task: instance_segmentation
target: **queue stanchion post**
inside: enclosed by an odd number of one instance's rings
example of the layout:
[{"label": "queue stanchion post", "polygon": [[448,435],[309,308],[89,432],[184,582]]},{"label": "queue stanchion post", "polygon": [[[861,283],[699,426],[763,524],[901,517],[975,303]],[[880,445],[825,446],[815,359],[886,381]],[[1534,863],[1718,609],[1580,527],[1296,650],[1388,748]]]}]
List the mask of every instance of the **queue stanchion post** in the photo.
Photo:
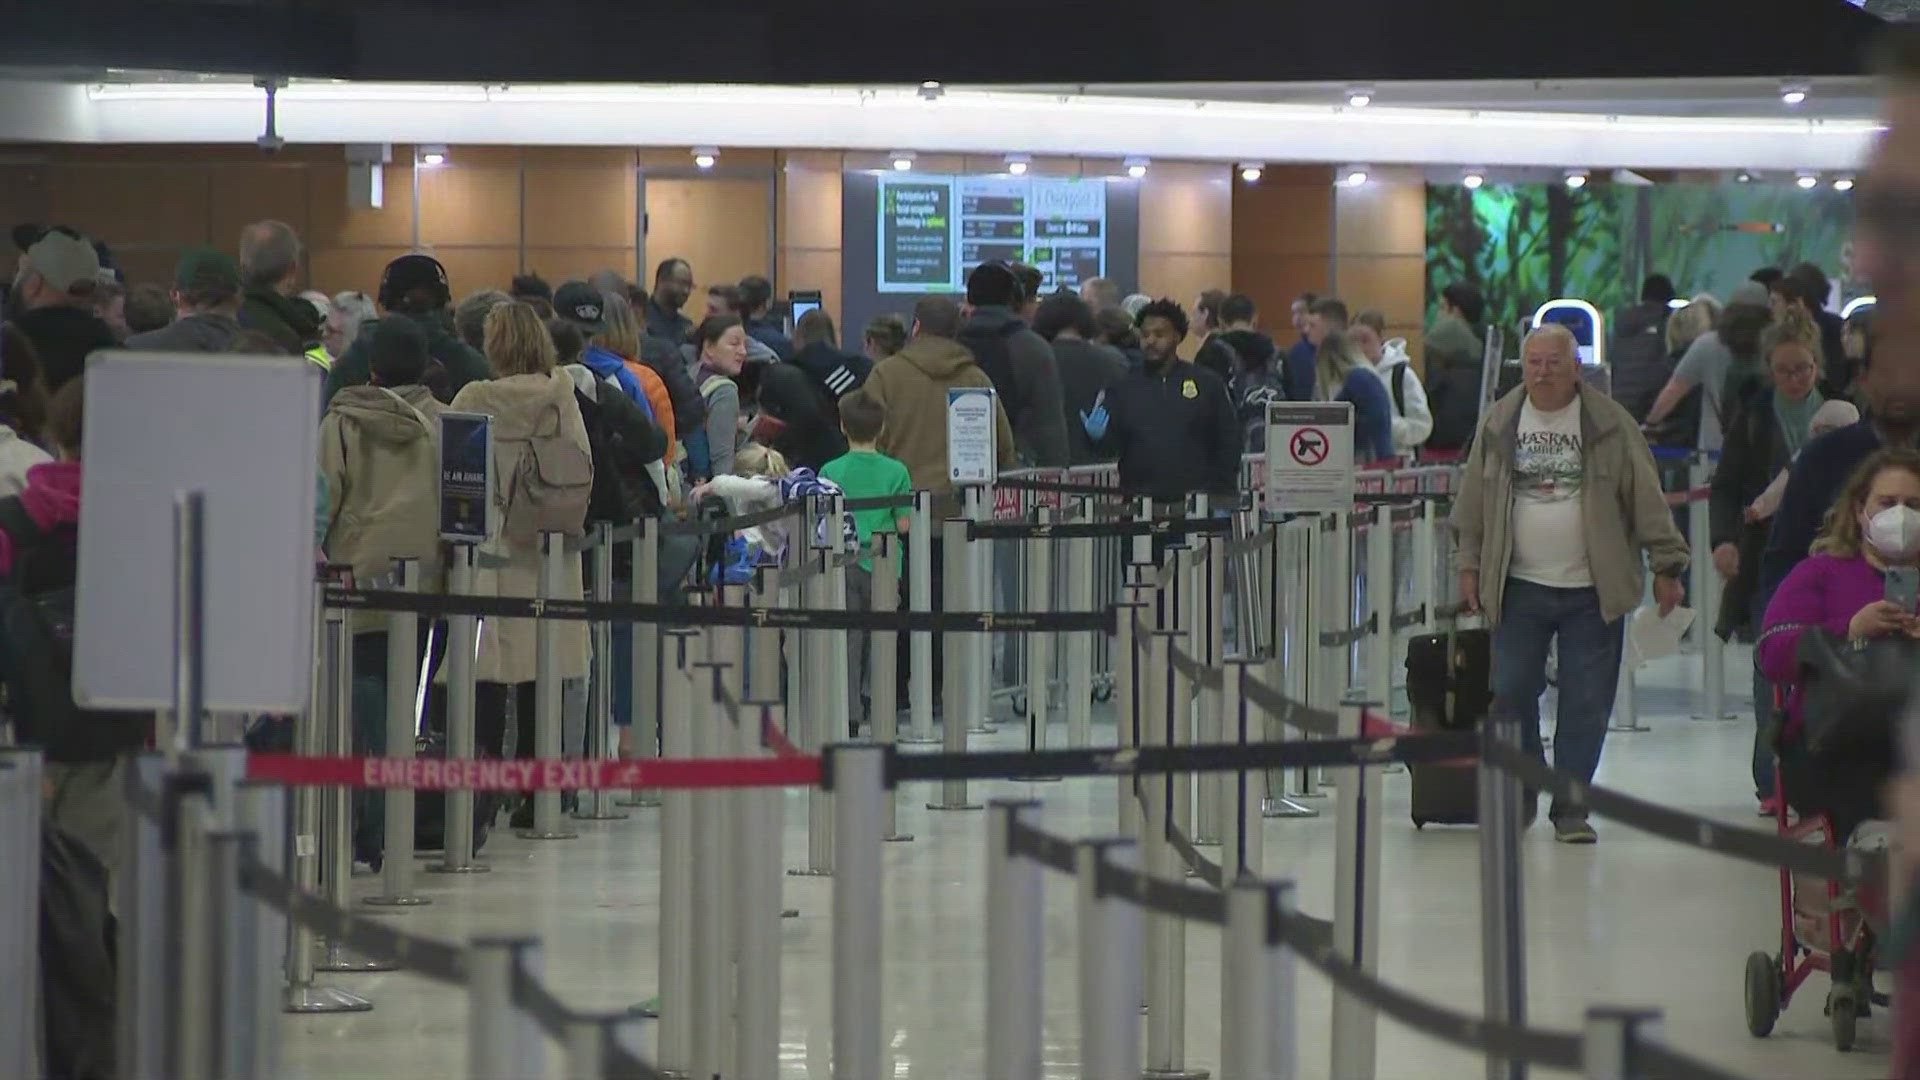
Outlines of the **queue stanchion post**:
[{"label": "queue stanchion post", "polygon": [[[735,870],[738,898],[735,902],[737,957],[737,1070],[742,1077],[777,1076],[779,1065],[782,961],[781,950],[782,888],[781,854],[783,790],[771,787],[740,788],[737,797]],[[762,728],[782,726],[782,705],[773,701],[743,704],[739,737],[743,756],[764,757],[770,752],[760,748]]]},{"label": "queue stanchion post", "polygon": [[[1328,525],[1337,523],[1341,515],[1315,515],[1307,517],[1305,554],[1302,566],[1302,591],[1305,601],[1298,625],[1302,664],[1301,700],[1323,709],[1339,695],[1332,690],[1336,651],[1320,642],[1321,627],[1343,625],[1337,615],[1348,587],[1339,577],[1344,571],[1337,554],[1344,552],[1345,537],[1329,537]],[[1318,770],[1304,765],[1297,771],[1297,788],[1290,794],[1293,799],[1324,799]]]},{"label": "queue stanchion post", "polygon": [[[991,648],[994,636],[988,632],[959,635],[964,648],[963,679],[966,707],[962,714],[969,734],[993,734],[998,728],[991,718]],[[994,587],[991,570],[994,542],[972,544],[963,530],[961,549],[964,570],[962,599],[957,603],[951,592],[946,595],[949,610],[992,611],[998,590]],[[991,485],[970,485],[961,489],[963,513],[969,522],[983,523],[993,521],[994,492]],[[954,704],[949,700],[947,707],[950,711]]]},{"label": "queue stanchion post", "polygon": [[[1198,1079],[1208,1074],[1185,1067],[1185,924],[1179,917],[1154,911],[1146,917],[1146,1027],[1145,1076],[1159,1080]],[[1170,841],[1170,829],[1179,816],[1176,801],[1182,790],[1172,772],[1144,777],[1140,785],[1145,805],[1142,856],[1146,873],[1165,881],[1181,880],[1185,866]],[[1176,743],[1179,686],[1185,681],[1172,668],[1170,653],[1182,633],[1176,630],[1159,630],[1150,635],[1147,658],[1149,683],[1143,716],[1142,746],[1170,746]]]},{"label": "queue stanchion post", "polygon": [[[850,680],[843,675],[849,670],[849,636],[844,628],[819,631],[823,639],[824,668],[818,669],[828,676],[820,680],[825,708],[825,723],[820,727],[824,737],[837,741],[860,737],[852,720],[855,702],[850,700]],[[842,557],[848,548],[843,535],[844,514],[841,494],[829,493],[816,498],[821,517],[812,526],[817,535],[824,558],[820,609],[843,612],[846,608],[846,573]]]},{"label": "queue stanchion post", "polygon": [[1437,513],[1437,502],[1431,498],[1421,502],[1419,518],[1414,522],[1413,543],[1413,580],[1415,596],[1421,618],[1417,624],[1423,634],[1436,631],[1441,595],[1438,587],[1437,548],[1438,532],[1442,526]]},{"label": "queue stanchion post", "polygon": [[[445,660],[447,707],[446,753],[450,759],[469,759],[477,756],[475,717],[475,663],[478,649],[479,619],[470,615],[448,616],[448,646]],[[475,793],[470,790],[450,790],[443,793],[443,861],[430,867],[430,872],[460,874],[486,872],[491,868],[475,861]],[[450,546],[448,592],[453,597],[472,596],[474,589],[474,545],[457,543]]]},{"label": "queue stanchion post", "polygon": [[545,1039],[536,1021],[516,1004],[515,985],[521,978],[538,976],[540,944],[537,939],[518,937],[475,937],[466,952],[467,1001],[467,1077],[471,1080],[500,1080],[542,1076],[545,1072]]},{"label": "queue stanchion post", "polygon": [[[966,634],[950,631],[941,635],[944,657],[943,684],[943,750],[948,753],[966,753],[969,710],[973,699],[969,682],[973,646]],[[973,594],[969,583],[971,558],[966,551],[968,522],[963,518],[943,520],[944,597],[949,608],[959,605],[964,610]],[[926,804],[928,809],[956,811],[981,809],[981,804],[969,802],[967,781],[963,778],[941,780],[939,801]]]},{"label": "queue stanchion post", "polygon": [[[693,816],[692,1009],[691,1076],[730,1076],[729,1057],[733,1044],[733,930],[730,890],[731,869],[727,848],[731,841],[729,794],[723,789],[707,789],[693,792]],[[717,690],[722,666],[705,660],[692,668],[693,752],[698,757],[713,757],[721,753],[722,728],[729,725]]]},{"label": "queue stanchion post", "polygon": [[[1149,609],[1145,602],[1134,599],[1135,588],[1129,586],[1123,603],[1117,605],[1113,657],[1116,748],[1123,750],[1138,745],[1137,710],[1143,706],[1145,699],[1142,688],[1146,678],[1138,651],[1146,649],[1146,643],[1139,638],[1139,621]],[[1135,838],[1142,836],[1136,777],[1130,773],[1116,776],[1117,814],[1116,822],[1119,835]]]},{"label": "queue stanchion post", "polygon": [[[1065,639],[1065,703],[1068,747],[1080,750],[1091,745],[1091,719],[1093,696],[1093,672],[1096,637],[1085,634],[1071,634]],[[1066,604],[1069,611],[1092,611],[1095,606],[1096,541],[1090,538],[1076,538],[1066,542]],[[1074,501],[1073,522],[1087,524],[1094,522],[1093,500],[1078,496]]]},{"label": "queue stanchion post", "polygon": [[[1373,509],[1373,520],[1367,537],[1365,598],[1368,611],[1365,667],[1367,696],[1384,715],[1390,714],[1392,698],[1392,665],[1395,648],[1393,621],[1398,590],[1394,567],[1392,506],[1378,503]],[[1388,774],[1405,772],[1405,767],[1396,762],[1387,762],[1381,769]]]},{"label": "queue stanchion post", "polygon": [[[910,631],[908,681],[909,729],[899,740],[902,744],[929,745],[944,741],[933,729],[935,681],[933,671],[934,644],[932,631]],[[913,499],[907,543],[909,609],[922,613],[932,612],[932,539],[931,492],[916,489],[912,494]]]},{"label": "queue stanchion post", "polygon": [[1583,1080],[1643,1080],[1651,1074],[1644,1059],[1643,1048],[1648,1042],[1658,1040],[1662,1017],[1660,1010],[1590,1006],[1586,1013],[1582,1033]]},{"label": "queue stanchion post", "polygon": [[[586,741],[581,750],[586,758],[614,759],[618,758],[617,735],[614,722],[612,685],[614,668],[612,623],[607,620],[597,620],[590,624],[592,639],[586,725]],[[613,601],[614,542],[611,522],[597,522],[593,532],[591,599],[602,602]],[[629,815],[613,807],[611,792],[597,787],[579,794],[577,807],[571,816],[577,820],[623,820]]]},{"label": "queue stanchion post", "polygon": [[1012,1080],[1039,1080],[1042,1074],[1042,1038],[1044,955],[1044,917],[1043,868],[1036,862],[1012,852],[1012,833],[1016,825],[1036,819],[1040,805],[1035,799],[993,799],[989,806],[986,885],[987,941],[986,1022],[987,1076]]},{"label": "queue stanchion post", "polygon": [[[1024,636],[1026,696],[1029,751],[1047,749],[1047,727],[1050,717],[1052,661],[1052,634],[1032,633]],[[1052,609],[1051,540],[1036,537],[1022,541],[1025,570],[1023,585],[1025,606],[1028,611],[1046,611]],[[1033,507],[1032,523],[1045,527],[1053,522],[1052,508],[1041,505]]]},{"label": "queue stanchion post", "polygon": [[[1196,553],[1189,546],[1170,549],[1178,567],[1174,579],[1174,595],[1169,609],[1175,620],[1173,627],[1176,635],[1170,643],[1170,648],[1182,648],[1189,657],[1196,656],[1198,592],[1193,576],[1197,563]],[[1171,746],[1192,745],[1195,737],[1195,682],[1185,671],[1170,667],[1169,676],[1171,684],[1168,724],[1165,734],[1165,744]],[[1183,771],[1165,774],[1169,787],[1169,820],[1190,835],[1196,831],[1195,774]]]},{"label": "queue stanchion post", "polygon": [[[1381,885],[1381,769],[1370,763],[1363,762],[1339,769],[1336,775],[1336,839],[1334,951],[1353,967],[1370,976],[1377,974],[1379,961],[1378,931]],[[1378,1016],[1375,1007],[1355,995],[1336,989],[1332,1007],[1331,1076],[1368,1080],[1376,1074]],[[1348,699],[1339,708],[1339,734],[1347,739],[1362,736],[1365,704]]]},{"label": "queue stanchion post", "polygon": [[[868,635],[868,663],[870,711],[873,741],[881,745],[894,746],[900,741],[899,712],[896,706],[898,685],[897,634],[893,631],[875,630]],[[874,611],[892,613],[898,609],[900,568],[900,535],[891,531],[876,531],[872,538],[872,607]],[[889,842],[911,841],[913,836],[899,832],[897,821],[897,793],[890,791],[885,803],[885,834]]]},{"label": "queue stanchion post", "polygon": [[1123,870],[1138,870],[1141,864],[1139,846],[1131,839],[1080,840],[1075,847],[1076,870],[1077,974],[1080,1011],[1079,1026],[1082,1080],[1134,1080],[1143,1076],[1140,1038],[1142,916],[1139,907],[1105,889],[1100,869],[1104,863]]},{"label": "queue stanchion post", "polygon": [[[1199,539],[1198,555],[1189,574],[1189,590],[1192,595],[1193,628],[1187,639],[1193,644],[1190,653],[1209,669],[1219,667],[1222,653],[1226,604],[1226,561],[1223,536],[1210,532]],[[1195,844],[1219,845],[1222,834],[1220,793],[1227,780],[1220,773],[1206,772],[1188,781],[1196,790],[1193,837]],[[1223,736],[1220,691],[1208,688],[1203,681],[1189,682],[1192,694],[1190,743],[1219,743]],[[1204,493],[1193,495],[1192,516],[1203,521],[1211,517],[1211,499]]]},{"label": "queue stanchion post", "polygon": [[[756,700],[774,700],[782,698],[781,673],[782,668],[781,630],[766,626],[757,626],[748,633],[747,693]],[[780,592],[776,582],[777,568],[761,566],[754,568],[750,589],[751,606],[762,610],[780,606]]]},{"label": "queue stanchion post", "polygon": [[1291,885],[1242,879],[1226,888],[1226,921],[1222,930],[1220,1046],[1222,1077],[1284,1078],[1273,1056],[1276,1040],[1271,1029],[1276,1024],[1292,1024],[1293,1016],[1280,1011],[1284,1003],[1279,992],[1283,966],[1290,960],[1277,930],[1280,897]]},{"label": "queue stanchion post", "polygon": [[[327,609],[324,620],[325,641],[323,654],[326,666],[325,752],[340,759],[353,756],[353,675],[351,627],[344,609]],[[353,790],[343,785],[320,789],[323,799],[320,830],[321,870],[325,898],[335,907],[350,906],[353,858]],[[399,965],[395,962],[355,955],[337,935],[321,941],[317,970],[333,972],[365,972],[395,970]]]},{"label": "queue stanchion post", "polygon": [[[157,1076],[163,1073],[164,950],[166,938],[164,895],[165,856],[158,817],[130,811],[126,817],[120,863],[111,879],[118,930],[116,945],[116,1063],[124,1076]],[[168,763],[160,750],[128,755],[119,780],[129,809],[159,790]],[[30,789],[34,816],[42,812],[41,780],[33,775]],[[9,875],[9,880],[38,891],[37,876]],[[25,812],[7,815],[7,819],[25,829]],[[29,902],[21,913],[31,913],[37,933],[37,905]],[[312,983],[310,947],[305,952],[308,984]],[[0,1047],[33,1045],[28,1041],[0,1042]],[[292,962],[286,964],[289,982],[295,975]],[[286,941],[275,945],[278,962]],[[14,782],[25,783],[29,778],[14,773]],[[39,826],[37,816],[33,820],[36,845]],[[32,1075],[29,1070],[6,1075]],[[20,866],[22,862],[10,861],[4,865]]]},{"label": "queue stanchion post", "polygon": [[[805,629],[797,634],[801,670],[804,674],[799,683],[802,706],[800,748],[816,755],[832,738],[829,715],[831,691],[827,684],[838,677],[830,665],[831,651],[822,631]],[[808,827],[806,868],[792,872],[800,876],[830,876],[835,869],[832,792],[817,785],[807,790]],[[800,589],[808,607],[818,609],[825,603],[826,581],[824,565],[833,559],[829,551],[809,549],[805,557],[817,568]]]},{"label": "queue stanchion post", "polygon": [[[1526,821],[1525,796],[1520,779],[1490,765],[1491,750],[1498,742],[1519,747],[1522,721],[1501,708],[1488,716],[1481,726],[1481,752],[1478,769],[1480,891],[1484,1013],[1487,1018],[1517,1026],[1525,1024],[1526,978],[1523,895],[1519,838]],[[1489,1055],[1486,1062],[1487,1080],[1525,1080],[1527,1063]]]},{"label": "queue stanchion post", "polygon": [[161,799],[167,937],[163,951],[168,980],[164,985],[164,1076],[178,1080],[213,1075],[216,1035],[217,974],[214,965],[214,925],[207,863],[210,858],[208,832],[214,816],[205,776],[174,771],[165,779]]},{"label": "queue stanchion post", "polygon": [[[419,677],[418,616],[408,612],[390,612],[387,621],[385,755],[391,758],[410,759],[415,756],[417,732],[415,705]],[[415,792],[410,788],[395,786],[382,793],[384,804],[384,835],[381,872],[382,892],[363,901],[372,906],[403,908],[431,903],[414,891]],[[395,587],[401,591],[416,592],[422,588],[420,560],[408,558],[394,561]]]},{"label": "queue stanchion post", "polygon": [[224,828],[208,834],[205,889],[208,899],[211,945],[210,966],[213,977],[212,1027],[214,1035],[209,1075],[227,1077],[260,1076],[263,1052],[261,981],[267,976],[258,962],[260,909],[241,887],[242,868],[253,855],[256,844],[254,833]]},{"label": "queue stanchion post", "polygon": [[1724,643],[1716,631],[1723,585],[1710,557],[1711,545],[1710,505],[1707,499],[1693,497],[1693,493],[1711,484],[1714,462],[1703,452],[1696,452],[1692,461],[1689,506],[1693,577],[1694,634],[1701,660],[1702,697],[1697,719],[1728,720],[1734,717],[1725,707],[1725,666]]},{"label": "queue stanchion post", "polygon": [[[1276,541],[1274,607],[1278,621],[1275,631],[1276,645],[1271,672],[1273,681],[1291,701],[1310,701],[1311,670],[1319,653],[1317,641],[1312,634],[1312,599],[1317,586],[1311,572],[1311,557],[1318,530],[1317,519],[1302,516],[1279,525]],[[1297,801],[1320,797],[1311,769],[1302,767],[1289,776],[1284,769],[1269,771],[1265,816],[1279,818],[1310,818],[1319,816],[1319,810]],[[1268,739],[1285,738],[1285,727],[1269,716],[1266,722]]]},{"label": "queue stanchion post", "polygon": [[[1215,793],[1218,802],[1217,815],[1222,824],[1221,841],[1221,865],[1229,882],[1243,875],[1260,876],[1264,865],[1262,846],[1263,799],[1261,795],[1263,776],[1259,772],[1224,773]],[[1220,695],[1223,725],[1221,740],[1243,746],[1259,740],[1244,694],[1245,680],[1250,678],[1256,662],[1243,659],[1226,659],[1222,665],[1223,687]]]},{"label": "queue stanchion post", "polygon": [[[362,996],[315,983],[318,944],[315,934],[296,920],[288,919],[286,968],[288,981],[285,1011],[292,1013],[322,1013],[370,1010],[373,1004]],[[337,651],[341,643],[324,620],[320,646],[321,660],[314,678],[307,713],[295,721],[295,751],[305,756],[320,757],[330,753],[329,718],[339,687]],[[293,885],[308,895],[319,891],[322,879],[322,818],[332,793],[322,788],[302,786],[293,789],[292,851]],[[324,610],[324,586],[316,586],[316,610]],[[328,618],[340,612],[326,612]]]},{"label": "queue stanchion post", "polygon": [[[1272,959],[1268,1062],[1273,1080],[1297,1080],[1299,1047],[1299,998],[1297,982],[1298,962],[1292,948],[1282,945]],[[1277,883],[1273,897],[1274,916],[1282,923],[1297,916],[1297,889],[1290,880]]]},{"label": "queue stanchion post", "polygon": [[883,1033],[882,951],[884,946],[884,874],[882,851],[881,807],[890,778],[891,749],[869,744],[842,744],[826,748],[823,775],[833,786],[835,843],[843,871],[834,878],[832,904],[832,1074],[836,1080],[865,1080],[882,1075]]},{"label": "queue stanchion post", "polygon": [[[695,793],[687,788],[661,791],[661,819],[658,980],[660,1024],[657,1050],[658,1066],[672,1073],[692,1075],[692,1033],[695,1013],[693,915],[696,900]],[[698,631],[675,627],[663,633],[660,724],[662,753],[669,760],[695,757],[694,723],[691,714],[693,665],[698,661]]]},{"label": "queue stanchion post", "polygon": [[[536,660],[534,736],[534,756],[548,760],[561,758],[563,693],[560,665],[562,622],[539,616],[535,623]],[[536,840],[574,839],[579,834],[564,825],[560,790],[539,790],[532,793],[532,828],[515,830],[520,838]],[[543,532],[539,536],[540,560],[538,596],[545,601],[561,597],[567,539],[563,533]]]},{"label": "queue stanchion post", "polygon": [[[643,621],[634,623],[631,646],[632,691],[630,696],[629,739],[628,754],[639,757],[660,756],[663,700],[663,646],[659,625]],[[637,604],[659,603],[660,520],[642,515],[636,522],[636,533],[633,542],[631,595]],[[635,790],[616,800],[616,805],[631,807],[656,807],[662,804],[658,792]]]},{"label": "queue stanchion post", "polygon": [[[246,902],[254,906],[254,940],[246,956],[255,969],[253,980],[257,1002],[254,1013],[257,1024],[252,1044],[253,1056],[251,1067],[234,1070],[233,1075],[268,1077],[280,1074],[280,1014],[284,1004],[284,952],[287,920],[283,913],[261,898],[248,896]],[[289,788],[276,782],[241,780],[235,787],[235,819],[239,829],[252,835],[252,858],[272,873],[285,879],[288,863],[288,826]],[[124,935],[127,925],[123,911],[120,925]],[[126,951],[119,951],[124,964]]]},{"label": "queue stanchion post", "polygon": [[[38,750],[10,747],[0,749],[0,864],[10,868],[0,879],[0,1075],[20,1077],[37,1076],[35,1047],[38,1043],[40,884],[44,763]],[[122,997],[122,1011],[132,1004]]]}]

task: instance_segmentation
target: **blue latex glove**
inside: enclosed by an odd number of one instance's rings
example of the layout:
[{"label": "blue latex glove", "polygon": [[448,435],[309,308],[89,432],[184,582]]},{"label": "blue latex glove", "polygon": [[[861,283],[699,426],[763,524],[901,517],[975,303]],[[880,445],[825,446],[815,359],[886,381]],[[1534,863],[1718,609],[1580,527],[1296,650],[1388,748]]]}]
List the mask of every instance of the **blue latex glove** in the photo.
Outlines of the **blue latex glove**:
[{"label": "blue latex glove", "polygon": [[1108,412],[1101,403],[1097,402],[1090,411],[1081,410],[1080,415],[1083,429],[1090,439],[1097,441],[1103,438],[1107,430],[1110,418]]}]

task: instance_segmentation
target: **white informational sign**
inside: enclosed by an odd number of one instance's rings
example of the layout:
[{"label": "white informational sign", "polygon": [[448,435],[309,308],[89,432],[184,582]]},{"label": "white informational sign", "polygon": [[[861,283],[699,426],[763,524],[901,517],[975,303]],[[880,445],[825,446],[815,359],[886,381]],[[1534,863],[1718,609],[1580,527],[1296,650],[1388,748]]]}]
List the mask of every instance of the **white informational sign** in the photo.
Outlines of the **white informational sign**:
[{"label": "white informational sign", "polygon": [[948,391],[947,420],[949,479],[955,486],[991,483],[996,474],[996,457],[995,391],[990,387],[950,387]]},{"label": "white informational sign", "polygon": [[306,358],[108,351],[95,354],[87,363],[73,686],[78,705],[111,709],[164,709],[172,706],[175,679],[174,506],[177,493],[197,491],[204,496],[204,699],[208,710],[294,712],[306,710],[314,656],[312,610],[316,560],[317,425],[323,372]]},{"label": "white informational sign", "polygon": [[1355,474],[1352,404],[1345,402],[1275,402],[1268,405],[1266,432],[1266,494],[1268,511],[1273,514],[1346,512],[1353,509]]}]

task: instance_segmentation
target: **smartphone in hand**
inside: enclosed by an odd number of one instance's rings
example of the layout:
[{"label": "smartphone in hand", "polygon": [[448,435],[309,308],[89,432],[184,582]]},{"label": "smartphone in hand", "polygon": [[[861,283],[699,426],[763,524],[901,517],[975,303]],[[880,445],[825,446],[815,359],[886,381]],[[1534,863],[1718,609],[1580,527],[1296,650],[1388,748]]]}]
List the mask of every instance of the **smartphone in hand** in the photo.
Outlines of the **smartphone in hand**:
[{"label": "smartphone in hand", "polygon": [[1920,567],[1903,566],[1889,568],[1885,574],[1885,600],[1896,605],[1904,612],[1912,614],[1920,610]]}]

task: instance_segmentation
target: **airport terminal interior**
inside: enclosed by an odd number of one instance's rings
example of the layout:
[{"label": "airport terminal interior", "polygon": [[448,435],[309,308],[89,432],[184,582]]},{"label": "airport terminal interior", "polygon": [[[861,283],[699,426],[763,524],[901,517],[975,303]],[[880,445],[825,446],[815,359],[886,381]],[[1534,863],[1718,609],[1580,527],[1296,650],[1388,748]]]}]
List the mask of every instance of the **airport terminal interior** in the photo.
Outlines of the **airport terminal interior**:
[{"label": "airport terminal interior", "polygon": [[1135,20],[1078,3],[969,12],[804,0],[663,15],[590,0],[228,4],[81,0],[9,16],[0,37],[0,205],[10,286],[0,298],[0,861],[0,1059],[0,1077],[814,1080],[1383,1080],[1920,1079],[1919,786],[1908,780],[1920,579],[1920,29],[1901,0],[1692,0],[1589,13],[1359,0],[1327,12],[1236,0]]}]

